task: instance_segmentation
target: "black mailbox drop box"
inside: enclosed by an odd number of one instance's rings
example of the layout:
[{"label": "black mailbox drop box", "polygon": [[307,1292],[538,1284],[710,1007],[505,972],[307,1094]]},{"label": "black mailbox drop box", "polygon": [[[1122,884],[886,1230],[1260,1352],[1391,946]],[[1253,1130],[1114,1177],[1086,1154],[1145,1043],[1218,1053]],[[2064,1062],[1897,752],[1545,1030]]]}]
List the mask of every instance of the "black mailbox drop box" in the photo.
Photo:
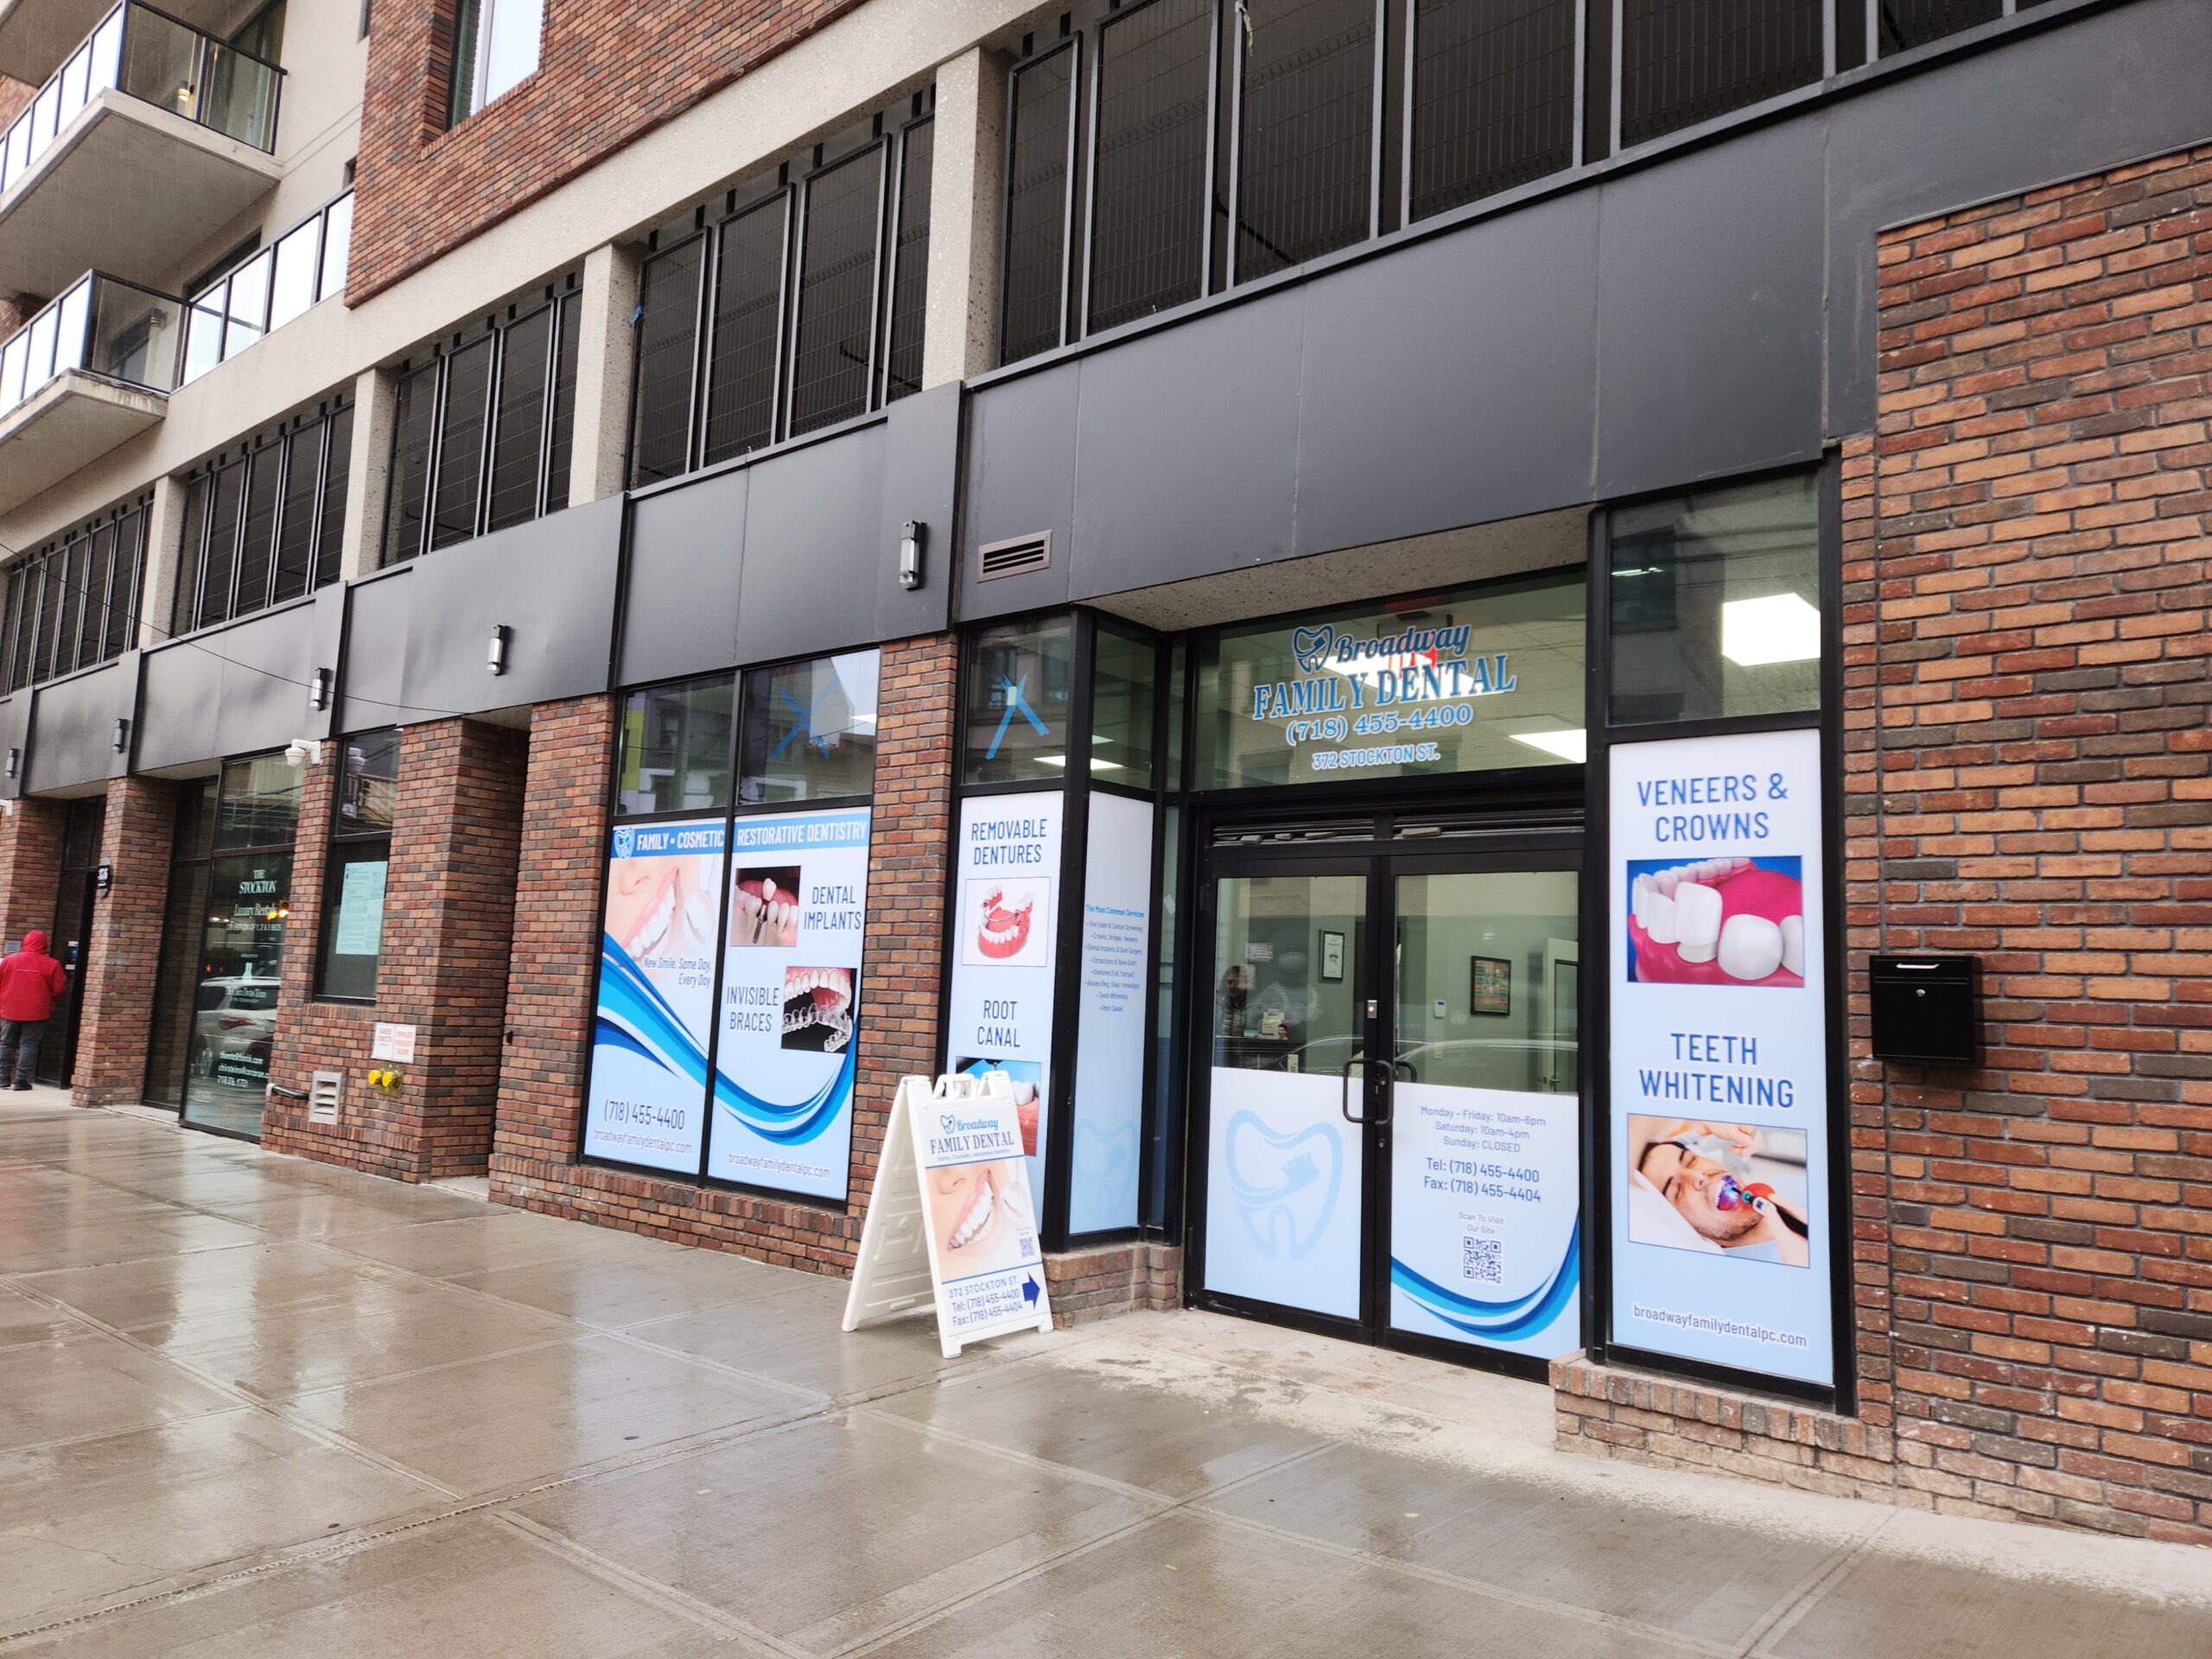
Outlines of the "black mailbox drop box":
[{"label": "black mailbox drop box", "polygon": [[1977,957],[1877,956],[1870,960],[1872,1053],[1877,1059],[1970,1066],[1978,1060],[1980,1018],[1980,961]]}]

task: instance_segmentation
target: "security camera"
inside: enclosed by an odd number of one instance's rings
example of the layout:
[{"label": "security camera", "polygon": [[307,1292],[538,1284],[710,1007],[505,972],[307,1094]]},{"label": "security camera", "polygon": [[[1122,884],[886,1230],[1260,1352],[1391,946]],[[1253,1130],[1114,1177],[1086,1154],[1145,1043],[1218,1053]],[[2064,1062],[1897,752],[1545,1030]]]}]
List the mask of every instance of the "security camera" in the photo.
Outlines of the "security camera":
[{"label": "security camera", "polygon": [[289,766],[297,769],[310,764],[320,764],[321,744],[319,740],[294,740],[284,750],[284,760]]}]

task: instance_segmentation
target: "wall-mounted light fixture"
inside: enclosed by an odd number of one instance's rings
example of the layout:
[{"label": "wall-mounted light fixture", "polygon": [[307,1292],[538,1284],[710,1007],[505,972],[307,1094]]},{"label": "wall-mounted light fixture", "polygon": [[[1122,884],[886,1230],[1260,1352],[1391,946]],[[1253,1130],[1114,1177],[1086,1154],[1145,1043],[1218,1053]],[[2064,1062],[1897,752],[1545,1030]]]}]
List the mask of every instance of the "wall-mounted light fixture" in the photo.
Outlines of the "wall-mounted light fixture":
[{"label": "wall-mounted light fixture", "polygon": [[20,747],[10,747],[7,752],[5,775],[10,779],[16,779],[19,774],[22,753]]},{"label": "wall-mounted light fixture", "polygon": [[512,631],[505,625],[498,625],[492,631],[487,650],[486,666],[489,672],[495,676],[502,675],[505,671],[508,647]]},{"label": "wall-mounted light fixture", "polygon": [[112,736],[112,748],[118,753],[124,753],[129,747],[130,722],[129,717],[118,717],[114,723]]},{"label": "wall-mounted light fixture", "polygon": [[918,589],[923,584],[923,552],[927,524],[919,520],[908,520],[904,523],[899,550],[898,575],[901,588],[910,591]]},{"label": "wall-mounted light fixture", "polygon": [[331,672],[327,669],[318,667],[313,671],[308,694],[308,703],[311,710],[319,712],[328,709],[331,694]]}]

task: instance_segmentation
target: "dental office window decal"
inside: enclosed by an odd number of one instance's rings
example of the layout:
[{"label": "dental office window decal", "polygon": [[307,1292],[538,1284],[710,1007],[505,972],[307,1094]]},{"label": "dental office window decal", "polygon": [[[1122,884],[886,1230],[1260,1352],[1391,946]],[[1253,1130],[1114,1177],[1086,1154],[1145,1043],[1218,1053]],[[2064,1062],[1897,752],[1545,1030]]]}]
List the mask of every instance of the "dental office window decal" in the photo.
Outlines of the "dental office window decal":
[{"label": "dental office window decal", "polygon": [[1230,628],[1211,641],[1200,657],[1197,783],[1200,788],[1238,787],[1580,763],[1584,759],[1584,575],[1577,569]]},{"label": "dental office window decal", "polygon": [[966,683],[964,781],[970,785],[1025,780],[1059,780],[1068,772],[1067,738],[1074,674],[1072,621],[1066,615],[1044,620],[998,625],[982,629],[969,641]]}]

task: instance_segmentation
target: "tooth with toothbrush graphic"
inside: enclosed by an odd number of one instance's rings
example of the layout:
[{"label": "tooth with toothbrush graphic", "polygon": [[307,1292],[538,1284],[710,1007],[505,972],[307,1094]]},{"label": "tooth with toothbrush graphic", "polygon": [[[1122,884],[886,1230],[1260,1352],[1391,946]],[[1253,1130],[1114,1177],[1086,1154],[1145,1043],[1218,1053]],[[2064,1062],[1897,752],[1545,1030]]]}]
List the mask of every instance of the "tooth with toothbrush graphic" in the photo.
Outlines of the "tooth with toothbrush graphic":
[{"label": "tooth with toothbrush graphic", "polygon": [[1804,984],[1804,938],[1802,886],[1796,859],[1758,861],[1743,856],[1722,856],[1666,866],[1631,865],[1630,932],[1635,950],[1635,980],[1646,983],[1796,987]]}]

